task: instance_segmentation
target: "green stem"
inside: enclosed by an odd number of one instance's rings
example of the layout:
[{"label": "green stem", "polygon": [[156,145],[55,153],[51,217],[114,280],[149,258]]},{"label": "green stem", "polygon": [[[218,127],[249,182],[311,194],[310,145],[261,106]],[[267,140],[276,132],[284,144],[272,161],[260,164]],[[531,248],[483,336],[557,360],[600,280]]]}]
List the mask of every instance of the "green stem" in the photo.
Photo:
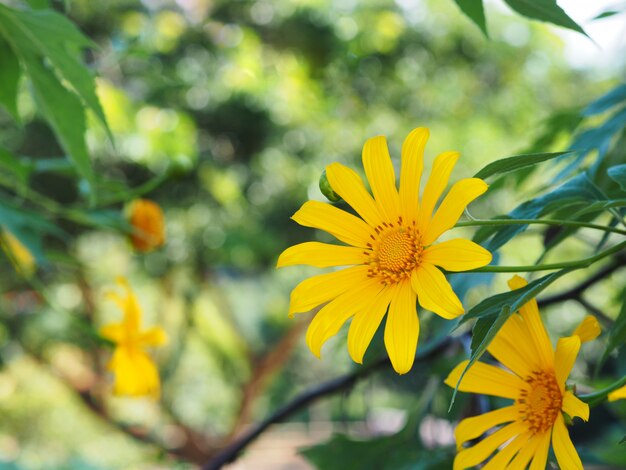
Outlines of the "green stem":
[{"label": "green stem", "polygon": [[490,219],[486,220],[482,219],[456,223],[455,227],[488,226],[517,225],[541,225],[564,226],[584,228],[588,228],[626,235],[626,230],[616,228],[607,226],[583,222],[578,221],[558,220],[536,219]]},{"label": "green stem", "polygon": [[584,395],[579,396],[578,398],[591,406],[595,406],[601,403],[606,400],[607,396],[612,392],[626,385],[626,374],[621,379],[615,382],[604,389],[599,391]]},{"label": "green stem", "polygon": [[470,271],[473,272],[499,272],[503,273],[510,272],[527,272],[562,269],[576,269],[585,268],[602,259],[620,251],[626,247],[626,240],[608,249],[601,252],[594,256],[575,261],[558,263],[534,265],[512,266],[487,266]]}]

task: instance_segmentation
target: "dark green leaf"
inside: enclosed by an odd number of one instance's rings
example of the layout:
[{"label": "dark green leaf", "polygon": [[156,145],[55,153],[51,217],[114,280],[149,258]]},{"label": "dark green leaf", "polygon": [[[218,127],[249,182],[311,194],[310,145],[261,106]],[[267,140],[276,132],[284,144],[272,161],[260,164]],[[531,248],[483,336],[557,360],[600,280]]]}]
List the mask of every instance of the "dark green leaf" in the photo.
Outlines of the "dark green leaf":
[{"label": "dark green leaf", "polygon": [[608,168],[607,172],[609,176],[613,180],[618,183],[622,190],[626,191],[626,164],[621,164],[623,165],[618,165]]},{"label": "dark green leaf", "polygon": [[14,118],[17,122],[19,118],[17,107],[17,98],[18,86],[20,75],[20,69],[18,60],[10,46],[0,34],[0,102]]},{"label": "dark green leaf", "polygon": [[583,113],[585,116],[589,116],[602,113],[626,100],[626,84],[621,84],[590,104],[584,109]]},{"label": "dark green leaf", "polygon": [[[470,359],[459,379],[459,384],[469,368],[482,356],[497,333],[509,317],[530,300],[534,298],[553,282],[572,270],[564,269],[534,280],[522,288],[495,295],[484,300],[468,311],[461,320],[461,324],[472,318],[478,319],[473,329]],[[457,388],[455,388],[451,403],[452,407],[456,396]]]},{"label": "dark green leaf", "polygon": [[3,170],[11,175],[15,180],[17,186],[23,190],[26,188],[30,172],[30,168],[16,157],[4,149],[0,148],[0,176]]},{"label": "dark green leaf", "polygon": [[620,11],[613,10],[609,10],[602,13],[601,13],[593,18],[592,17],[592,21],[598,20],[614,16],[621,13]]},{"label": "dark green leaf", "polygon": [[516,12],[524,16],[542,21],[549,22],[581,33],[587,36],[584,30],[565,13],[557,4],[556,0],[504,0]]},{"label": "dark green leaf", "polygon": [[551,153],[543,153],[519,155],[500,159],[490,163],[484,167],[473,176],[477,178],[484,179],[493,175],[505,173],[513,171],[538,164],[538,163],[552,159],[571,152],[555,152]]},{"label": "dark green leaf", "polygon": [[93,186],[95,178],[84,138],[86,127],[84,109],[78,98],[72,93],[62,86],[51,70],[47,69],[40,60],[33,56],[27,57],[25,64],[33,86],[35,96],[41,110],[59,138],[61,144],[76,166],[79,172]]},{"label": "dark green leaf", "polygon": [[486,37],[488,37],[488,33],[487,28],[485,15],[484,11],[483,0],[454,0],[464,14],[467,16],[479,27]]},{"label": "dark green leaf", "polygon": [[34,9],[45,9],[49,8],[49,1],[47,0],[26,0],[30,7]]}]

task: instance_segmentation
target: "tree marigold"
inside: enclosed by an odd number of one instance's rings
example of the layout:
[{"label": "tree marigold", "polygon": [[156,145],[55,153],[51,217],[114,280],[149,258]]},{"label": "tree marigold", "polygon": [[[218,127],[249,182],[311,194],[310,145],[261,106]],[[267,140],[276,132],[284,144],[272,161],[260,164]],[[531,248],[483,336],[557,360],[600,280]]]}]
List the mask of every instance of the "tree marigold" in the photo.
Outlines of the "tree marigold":
[{"label": "tree marigold", "polygon": [[163,345],[167,340],[167,335],[161,327],[153,327],[141,332],[141,319],[142,313],[138,300],[125,279],[121,278],[117,282],[125,291],[125,297],[113,292],[107,296],[115,302],[125,315],[120,323],[109,324],[100,329],[101,335],[116,344],[112,357],[108,365],[115,377],[114,394],[119,395],[137,396],[150,395],[157,399],[160,394],[160,381],[156,366],[144,349]]},{"label": "tree marigold", "polygon": [[489,252],[469,240],[456,239],[434,244],[441,235],[455,225],[467,205],[487,189],[485,182],[476,178],[464,179],[454,184],[435,212],[435,207],[446,187],[451,173],[459,157],[459,152],[444,152],[437,157],[421,199],[418,194],[423,167],[423,152],[430,132],[425,128],[417,128],[410,133],[403,144],[399,190],[396,189],[396,178],[385,138],[380,136],[369,139],[364,146],[362,154],[363,166],[373,194],[369,193],[360,177],[351,169],[336,162],[326,166],[327,178],[333,190],[359,214],[360,218],[326,203],[308,200],[292,217],[300,225],[321,229],[350,246],[342,246],[313,242],[303,243],[286,249],[278,259],[277,267],[301,264],[319,267],[352,266],[345,269],[313,277],[302,282],[292,291],[289,313],[304,312],[326,303],[312,320],[307,332],[307,343],[313,353],[319,357],[323,343],[335,334],[348,319],[353,317],[348,336],[348,351],[355,362],[362,363],[364,354],[383,318],[387,312],[384,342],[394,369],[401,374],[408,372],[413,364],[419,333],[416,299],[422,307],[448,319],[453,319],[465,311],[439,267],[449,271],[465,271],[488,265],[492,258]]},{"label": "tree marigold", "polygon": [[[471,468],[483,462],[496,452],[482,468],[486,470],[515,469],[524,469],[530,464],[530,470],[545,469],[551,441],[560,468],[570,470],[583,469],[581,461],[569,436],[563,414],[589,420],[589,406],[574,395],[565,385],[579,351],[582,342],[590,341],[599,335],[600,328],[596,319],[591,316],[586,317],[571,337],[560,338],[554,351],[539,314],[536,300],[532,299],[508,319],[491,342],[488,351],[509,370],[479,362],[470,367],[461,381],[458,390],[511,399],[514,404],[478,416],[465,419],[460,422],[455,431],[458,453],[454,462],[454,470]],[[464,361],[453,370],[444,382],[451,387],[455,387],[468,362]],[[471,447],[463,448],[463,444],[479,437],[492,428],[502,425],[499,429]],[[519,289],[528,284],[522,277],[514,276],[509,282],[510,289]]]},{"label": "tree marigold", "polygon": [[128,213],[129,222],[133,229],[130,239],[133,246],[137,251],[146,252],[151,251],[163,245],[165,241],[165,225],[163,212],[160,206],[151,200],[143,199],[136,199],[131,203]]}]

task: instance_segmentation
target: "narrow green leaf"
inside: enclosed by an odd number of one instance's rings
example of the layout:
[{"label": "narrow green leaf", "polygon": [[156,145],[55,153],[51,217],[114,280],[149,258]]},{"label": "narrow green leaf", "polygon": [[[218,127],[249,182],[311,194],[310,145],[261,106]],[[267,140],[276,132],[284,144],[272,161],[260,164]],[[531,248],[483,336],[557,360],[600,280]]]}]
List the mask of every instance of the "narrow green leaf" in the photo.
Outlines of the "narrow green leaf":
[{"label": "narrow green leaf", "polygon": [[[626,301],[623,301],[619,314],[609,331],[606,348],[599,362],[599,366],[604,363],[613,350],[626,344]],[[626,294],[626,290],[622,290],[622,300]]]},{"label": "narrow green leaf", "polygon": [[488,32],[487,28],[485,15],[484,11],[483,0],[454,0],[464,14],[470,18],[480,29],[487,38],[488,36]]},{"label": "narrow green leaf", "polygon": [[622,190],[626,191],[626,164],[623,164],[614,166],[608,168],[607,172],[610,178],[614,180],[617,184],[618,183]]},{"label": "narrow green leaf", "polygon": [[62,146],[74,163],[79,173],[93,186],[95,182],[95,176],[91,164],[84,137],[86,127],[84,109],[76,95],[64,88],[51,70],[46,68],[38,58],[33,56],[24,56],[26,69],[33,85],[35,97],[42,112],[53,128]]},{"label": "narrow green leaf", "polygon": [[2,104],[17,122],[19,119],[17,104],[17,98],[18,86],[20,75],[20,68],[18,60],[10,46],[0,34],[0,104]]},{"label": "narrow green leaf", "polygon": [[557,4],[556,0],[504,0],[514,11],[529,18],[547,22],[576,31],[587,36],[586,32],[561,9]]},{"label": "narrow green leaf", "polygon": [[592,18],[592,21],[598,20],[614,16],[615,15],[622,13],[621,11],[613,10],[608,10],[604,12],[603,12]]},{"label": "narrow green leaf", "polygon": [[19,191],[23,192],[26,190],[29,176],[31,171],[30,167],[26,164],[3,148],[0,148],[0,176],[4,172],[9,174],[12,179],[15,183]]},{"label": "narrow green leaf", "polygon": [[585,116],[590,116],[602,113],[615,106],[625,101],[626,101],[626,84],[621,84],[591,103],[584,109],[583,114]]},{"label": "narrow green leaf", "polygon": [[534,165],[560,156],[571,152],[554,152],[552,153],[542,153],[518,155],[497,160],[488,164],[475,174],[474,177],[484,179],[493,175],[505,173]]}]

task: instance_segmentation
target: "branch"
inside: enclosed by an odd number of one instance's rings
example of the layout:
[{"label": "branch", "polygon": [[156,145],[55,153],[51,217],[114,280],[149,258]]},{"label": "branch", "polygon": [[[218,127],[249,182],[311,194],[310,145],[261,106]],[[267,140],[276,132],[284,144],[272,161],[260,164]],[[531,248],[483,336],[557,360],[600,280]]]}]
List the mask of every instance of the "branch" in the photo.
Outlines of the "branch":
[{"label": "branch", "polygon": [[[236,459],[243,450],[273,424],[281,422],[294,413],[321,398],[351,387],[359,380],[380,369],[387,368],[390,364],[388,357],[384,356],[367,366],[359,368],[351,373],[330,380],[304,392],[285,406],[279,409],[262,421],[254,426],[247,432],[219,453],[202,467],[202,470],[217,470]],[[433,341],[417,352],[415,361],[427,360],[443,351],[452,343],[452,339],[447,336]]]},{"label": "branch", "polygon": [[584,291],[593,285],[607,277],[614,272],[626,266],[626,258],[622,256],[619,256],[610,263],[606,265],[586,280],[566,291],[538,300],[539,307],[545,307],[556,303],[560,303],[569,300],[575,300],[579,299]]}]

